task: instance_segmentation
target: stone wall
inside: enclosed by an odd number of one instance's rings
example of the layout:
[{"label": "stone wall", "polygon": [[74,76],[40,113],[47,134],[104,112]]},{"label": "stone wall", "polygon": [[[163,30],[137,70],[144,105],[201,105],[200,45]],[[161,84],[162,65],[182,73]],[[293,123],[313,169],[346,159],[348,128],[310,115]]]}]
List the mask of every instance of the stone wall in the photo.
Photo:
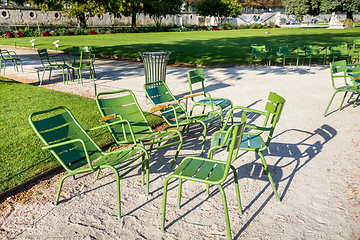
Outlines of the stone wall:
[{"label": "stone wall", "polygon": [[[69,25],[77,25],[77,19],[69,19],[60,11],[50,11],[42,13],[39,9],[35,9],[30,7],[16,7],[0,5],[0,24],[5,23],[11,25]],[[182,12],[180,15],[168,16],[162,20],[162,23],[168,25],[182,26],[193,25],[218,25],[217,19],[213,17],[202,17],[193,12]],[[90,26],[127,26],[131,25],[131,17],[122,16],[119,18],[114,18],[113,15],[105,14],[100,17],[90,17],[87,23]],[[236,18],[228,18],[224,21],[238,26],[241,25],[254,23],[252,13],[246,13],[248,14],[243,14]],[[141,14],[137,14],[137,26],[146,26],[153,25],[154,21],[147,15]],[[270,21],[275,24],[275,13],[269,14],[268,12],[263,14],[255,14],[265,21],[261,22],[268,25]],[[329,20],[331,14],[323,14],[316,17],[318,21],[324,21],[325,19]],[[280,15],[283,25],[293,17],[282,14]],[[338,14],[338,19],[341,21],[345,20],[346,16],[345,14]],[[310,22],[313,17],[308,15],[304,16],[304,21]],[[354,18],[360,19],[360,14],[355,14]]]}]

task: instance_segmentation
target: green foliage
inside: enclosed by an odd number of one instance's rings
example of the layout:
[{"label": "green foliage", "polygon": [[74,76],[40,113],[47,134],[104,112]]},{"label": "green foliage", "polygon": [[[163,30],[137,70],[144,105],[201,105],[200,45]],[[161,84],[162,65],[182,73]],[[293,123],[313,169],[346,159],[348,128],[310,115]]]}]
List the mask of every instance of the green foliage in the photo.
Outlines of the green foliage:
[{"label": "green foliage", "polygon": [[224,19],[227,17],[235,17],[240,14],[241,14],[242,8],[240,3],[239,3],[235,0],[202,0],[195,4],[195,6],[199,15],[204,16],[210,16],[219,18],[219,21],[220,25],[222,24]]},{"label": "green foliage", "polygon": [[155,1],[149,0],[145,0],[144,3],[144,13],[147,14],[155,21],[156,27],[160,27],[162,19],[168,15],[174,15],[179,14],[181,10],[182,0],[161,0]]}]

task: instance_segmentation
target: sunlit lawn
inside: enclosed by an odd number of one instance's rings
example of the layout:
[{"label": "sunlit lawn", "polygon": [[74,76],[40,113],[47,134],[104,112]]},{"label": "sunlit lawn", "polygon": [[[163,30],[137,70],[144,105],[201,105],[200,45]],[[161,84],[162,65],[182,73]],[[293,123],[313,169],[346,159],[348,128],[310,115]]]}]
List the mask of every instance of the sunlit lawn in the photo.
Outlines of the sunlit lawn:
[{"label": "sunlit lawn", "polygon": [[[129,58],[140,58],[139,51],[171,51],[169,62],[197,64],[197,60],[200,65],[229,65],[248,64],[251,56],[249,50],[251,43],[264,44],[268,47],[273,47],[278,44],[282,43],[286,43],[291,47],[303,47],[305,43],[318,44],[322,46],[328,46],[332,43],[337,42],[346,42],[350,45],[354,38],[360,37],[360,28],[355,28],[340,30],[329,30],[325,28],[281,28],[277,29],[256,29],[217,31],[168,32],[150,33],[127,33],[92,35],[66,36],[38,37],[35,39],[36,48],[45,48],[55,50],[53,42],[60,39],[60,45],[59,50],[66,51],[71,51],[73,46],[94,46],[96,54]],[[31,47],[29,41],[33,38],[13,38],[11,39],[1,39],[0,44],[10,45],[14,45],[26,47]],[[266,34],[269,30],[270,34]]]}]

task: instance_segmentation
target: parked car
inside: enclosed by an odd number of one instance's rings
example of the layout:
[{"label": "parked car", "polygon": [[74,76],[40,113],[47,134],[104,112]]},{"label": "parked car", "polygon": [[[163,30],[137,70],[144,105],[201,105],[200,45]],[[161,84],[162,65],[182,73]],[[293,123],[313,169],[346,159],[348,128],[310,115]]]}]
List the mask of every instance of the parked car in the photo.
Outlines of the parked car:
[{"label": "parked car", "polygon": [[316,24],[317,23],[317,19],[316,18],[312,18],[311,20],[311,24]]},{"label": "parked car", "polygon": [[293,25],[294,24],[298,24],[299,22],[295,19],[293,18],[289,20],[288,24]]}]

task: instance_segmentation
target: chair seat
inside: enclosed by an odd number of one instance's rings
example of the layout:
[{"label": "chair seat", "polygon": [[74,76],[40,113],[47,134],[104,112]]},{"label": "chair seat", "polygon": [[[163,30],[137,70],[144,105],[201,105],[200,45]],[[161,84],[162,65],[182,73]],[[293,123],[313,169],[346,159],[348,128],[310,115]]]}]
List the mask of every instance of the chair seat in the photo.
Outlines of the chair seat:
[{"label": "chair seat", "polygon": [[220,114],[216,112],[208,112],[210,113],[200,114],[202,115],[189,116],[189,119],[191,123],[199,122],[200,121],[205,123],[206,124],[215,120],[221,118]]},{"label": "chair seat", "polygon": [[[243,149],[255,151],[265,146],[265,144],[263,140],[259,135],[255,135],[248,133],[244,132],[242,136],[242,138],[241,143],[239,148],[241,151],[242,147]],[[222,144],[223,141],[226,134],[226,131],[216,131],[212,137],[211,143],[211,147]],[[227,147],[229,142],[232,139],[227,139],[227,142],[225,143],[225,147]]]},{"label": "chair seat", "polygon": [[[218,106],[223,109],[231,105],[231,101],[227,99],[216,98],[212,98],[211,101],[212,99],[212,104],[214,104]],[[197,103],[202,104],[210,104],[210,99],[203,99],[204,100],[197,101]]]},{"label": "chair seat", "polygon": [[209,159],[203,158],[204,159],[198,158],[194,159],[190,157],[185,159],[174,172],[172,176],[192,181],[201,182],[209,184],[212,182],[215,184],[223,178],[226,162],[218,161],[214,160],[210,162]]},{"label": "chair seat", "polygon": [[353,85],[349,85],[345,86],[337,87],[337,90],[340,91],[356,92],[359,92],[357,91],[356,91]]}]

